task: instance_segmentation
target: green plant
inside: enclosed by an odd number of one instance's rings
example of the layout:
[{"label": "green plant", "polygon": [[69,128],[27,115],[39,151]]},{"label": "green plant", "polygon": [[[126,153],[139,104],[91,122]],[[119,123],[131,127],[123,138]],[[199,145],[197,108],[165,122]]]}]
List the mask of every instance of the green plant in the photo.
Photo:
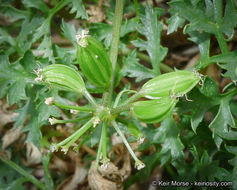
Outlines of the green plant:
[{"label": "green plant", "polygon": [[[219,0],[171,0],[169,4],[168,35],[177,31],[179,27],[183,27],[183,33],[189,35],[189,40],[199,47],[200,57],[191,69],[181,70],[175,70],[163,62],[169,49],[162,46],[161,40],[163,24],[161,17],[164,13],[163,9],[154,7],[147,3],[145,7],[136,0],[118,0],[110,2],[110,8],[106,8],[108,21],[113,21],[113,26],[100,22],[94,24],[87,22],[88,16],[84,7],[99,3],[97,0],[91,2],[71,0],[55,1],[47,4],[43,1],[23,0],[20,6],[7,0],[0,6],[0,10],[5,17],[11,18],[11,27],[6,25],[0,29],[0,45],[2,50],[0,56],[0,99],[6,97],[8,105],[16,105],[18,115],[14,119],[14,128],[24,127],[23,133],[27,133],[26,143],[33,142],[38,149],[44,148],[50,151],[42,156],[42,162],[45,174],[43,183],[32,175],[20,164],[18,156],[12,161],[2,155],[2,168],[9,166],[17,171],[13,176],[17,178],[17,182],[13,182],[10,177],[4,175],[0,170],[0,179],[6,179],[0,184],[0,188],[4,188],[10,185],[10,190],[18,187],[22,189],[25,182],[29,181],[41,189],[53,189],[56,184],[49,171],[50,158],[60,149],[66,157],[68,151],[80,152],[84,144],[89,144],[98,152],[91,159],[96,161],[95,168],[107,170],[109,165],[117,157],[111,149],[111,135],[117,133],[135,162],[136,174],[128,178],[124,184],[125,189],[132,184],[148,178],[152,170],[159,165],[166,171],[162,179],[182,181],[231,181],[233,189],[237,187],[236,168],[236,162],[237,148],[235,144],[237,139],[236,122],[236,112],[237,50],[231,50],[228,44],[236,45],[235,36],[237,8],[234,0],[225,1]],[[227,84],[220,90],[213,78],[206,76],[205,69],[216,63],[223,73],[221,78],[228,79]],[[67,48],[52,42],[52,27],[60,36],[69,40],[73,47]],[[61,123],[64,127],[69,123],[76,123],[68,136],[58,132],[54,126]],[[122,77],[135,78],[135,82],[140,82],[140,88],[135,90],[130,87],[135,83],[131,81],[127,85],[121,86]],[[64,21],[73,17],[81,20],[82,26],[77,32],[74,25],[70,25]],[[221,52],[211,52],[211,38],[215,38]],[[61,22],[61,29],[57,25],[56,16],[63,17],[68,10],[74,15],[65,17]],[[130,142],[134,142],[139,145],[138,150],[144,153],[138,158]],[[123,21],[123,12],[130,14],[131,10],[136,12],[136,16]],[[19,154],[9,147],[10,152],[14,155]],[[75,102],[88,100],[79,106]],[[148,69],[142,61],[150,64]],[[49,122],[53,127],[51,136]],[[20,33],[14,33],[15,29],[20,29]],[[210,121],[205,118],[212,114]],[[47,128],[42,134],[43,125]],[[61,119],[62,115],[66,115],[66,119]],[[18,173],[24,176],[19,178]],[[88,27],[89,31],[82,29]],[[39,55],[42,50],[44,55]],[[59,137],[54,140],[53,136]],[[152,148],[156,150],[150,152]]]}]

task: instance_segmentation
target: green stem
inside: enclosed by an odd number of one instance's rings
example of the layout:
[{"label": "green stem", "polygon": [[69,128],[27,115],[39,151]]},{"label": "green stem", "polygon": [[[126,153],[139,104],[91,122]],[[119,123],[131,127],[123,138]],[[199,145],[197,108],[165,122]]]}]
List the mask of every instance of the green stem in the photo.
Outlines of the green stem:
[{"label": "green stem", "polygon": [[90,116],[92,115],[87,115],[87,116],[72,118],[74,119],[62,120],[58,120],[54,118],[53,119],[53,125],[56,124],[72,123],[74,123],[82,120],[86,120],[92,117]]},{"label": "green stem", "polygon": [[223,34],[221,30],[219,28],[218,31],[216,35],[217,40],[220,47],[222,53],[228,53],[228,46],[225,39]]},{"label": "green stem", "polygon": [[134,0],[134,3],[136,11],[136,17],[139,18],[139,4],[137,0]]},{"label": "green stem", "polygon": [[123,6],[124,0],[116,0],[115,13],[113,23],[112,41],[111,44],[110,55],[109,55],[112,65],[113,72],[112,75],[109,91],[108,104],[110,104],[112,97],[114,85],[115,79],[116,69],[116,65],[118,53],[119,44],[120,34],[120,30],[122,21],[123,11]]},{"label": "green stem", "polygon": [[90,93],[86,90],[83,95],[84,95],[89,102],[95,107],[97,106],[97,104],[93,97],[90,95]]},{"label": "green stem", "polygon": [[111,115],[119,114],[120,113],[126,111],[128,111],[132,105],[133,104],[128,104],[126,105],[122,105],[115,108],[111,109]]},{"label": "green stem", "polygon": [[72,139],[65,145],[66,150],[67,149],[81,137],[92,125],[93,123],[91,119],[89,122],[88,122],[76,132]]},{"label": "green stem", "polygon": [[106,147],[107,143],[107,124],[108,123],[104,122],[102,128],[102,149],[103,159],[106,159],[107,157],[107,145]]},{"label": "green stem", "polygon": [[221,0],[215,0],[214,2],[214,6],[215,18],[217,25],[217,32],[216,37],[219,45],[221,49],[222,53],[227,53],[228,51],[228,46],[225,39],[223,34],[221,30],[221,26],[223,21],[223,1]]},{"label": "green stem", "polygon": [[39,181],[39,180],[32,175],[30,174],[18,165],[13,162],[9,160],[10,161],[5,160],[2,158],[1,160],[6,164],[17,171],[19,173],[25,177],[31,182],[36,185],[36,186],[42,190],[45,190],[46,188],[44,184]]},{"label": "green stem", "polygon": [[115,100],[115,102],[113,106],[113,108],[116,108],[122,95],[124,94],[122,93],[128,92],[133,93],[137,93],[137,91],[131,90],[124,89],[126,90],[122,90],[117,96]]},{"label": "green stem", "polygon": [[115,72],[116,65],[117,59],[118,50],[119,44],[120,34],[120,30],[122,21],[123,11],[123,0],[116,0],[115,15],[114,14],[113,27],[112,39],[110,53],[110,58],[112,65],[113,71]]},{"label": "green stem", "polygon": [[103,139],[103,134],[101,130],[101,136],[98,149],[97,153],[96,162],[96,166],[95,164],[97,170],[98,168],[99,162],[102,149]]},{"label": "green stem", "polygon": [[50,159],[51,159],[53,154],[52,152],[48,152],[46,155],[42,155],[42,162],[44,170],[44,181],[46,187],[48,187],[44,190],[53,190],[54,188],[54,183],[50,174],[49,169]]},{"label": "green stem", "polygon": [[111,114],[116,114],[126,110],[130,109],[131,105],[131,103],[132,103],[138,99],[142,96],[142,94],[138,92],[139,93],[137,93],[132,96],[119,106],[115,108],[111,109]]},{"label": "green stem", "polygon": [[78,146],[73,149],[75,152],[79,152],[79,150],[84,143],[91,137],[91,134],[87,134],[79,143]]},{"label": "green stem", "polygon": [[94,110],[95,109],[84,106],[72,106],[64,104],[59,103],[57,102],[53,102],[53,106],[54,105],[63,109],[68,110],[76,110],[86,112],[93,112]]},{"label": "green stem", "polygon": [[214,0],[214,7],[215,19],[219,27],[220,25],[221,27],[223,15],[223,4],[222,0]]},{"label": "green stem", "polygon": [[124,135],[119,128],[116,122],[114,121],[112,121],[112,124],[118,134],[119,134],[128,150],[135,161],[139,161],[139,160],[136,156],[129,144],[126,139]]},{"label": "green stem", "polygon": [[61,142],[56,145],[57,146],[59,147],[60,146],[64,145],[73,139],[79,134],[83,133],[85,131],[90,128],[93,123],[94,118],[93,118],[90,120],[84,125],[75,132],[70,136]]},{"label": "green stem", "polygon": [[174,171],[170,166],[169,164],[165,164],[165,167],[168,172],[171,176],[171,177],[175,177],[177,175]]},{"label": "green stem", "polygon": [[61,1],[53,8],[49,11],[49,17],[51,17],[64,7],[66,5],[72,1],[70,0],[63,0]]}]

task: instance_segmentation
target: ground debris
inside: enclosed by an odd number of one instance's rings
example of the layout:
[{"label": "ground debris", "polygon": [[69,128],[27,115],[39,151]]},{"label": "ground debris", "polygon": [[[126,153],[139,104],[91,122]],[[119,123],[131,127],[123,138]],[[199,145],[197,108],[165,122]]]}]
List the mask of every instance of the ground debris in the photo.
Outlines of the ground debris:
[{"label": "ground debris", "polygon": [[121,174],[118,169],[114,164],[110,162],[106,170],[103,170],[99,168],[98,167],[98,171],[95,166],[95,162],[96,161],[92,162],[91,167],[89,171],[88,178],[89,185],[92,190],[96,190],[100,189],[107,190],[118,190],[122,189],[122,178]]}]

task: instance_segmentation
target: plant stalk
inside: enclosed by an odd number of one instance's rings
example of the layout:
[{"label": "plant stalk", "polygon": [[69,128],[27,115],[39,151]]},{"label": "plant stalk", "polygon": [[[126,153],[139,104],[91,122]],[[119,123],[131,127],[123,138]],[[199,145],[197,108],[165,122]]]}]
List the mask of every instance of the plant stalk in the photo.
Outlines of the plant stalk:
[{"label": "plant stalk", "polygon": [[221,0],[215,0],[214,2],[214,6],[215,18],[217,25],[217,32],[216,37],[222,53],[227,53],[228,51],[228,46],[226,42],[225,38],[221,30],[221,29],[220,25],[221,27],[223,20],[223,1]]},{"label": "plant stalk", "polygon": [[120,31],[122,20],[123,12],[123,8],[124,0],[116,0],[115,13],[113,22],[113,26],[112,39],[110,52],[109,56],[112,64],[112,69],[113,69],[111,81],[109,91],[108,103],[110,106],[113,93],[115,78],[116,71],[116,67],[118,52],[120,35]]},{"label": "plant stalk", "polygon": [[129,110],[131,106],[131,102],[132,103],[138,99],[142,96],[142,94],[138,92],[139,93],[137,93],[132,96],[119,106],[115,108],[111,109],[111,114],[115,114],[119,113],[123,111]]},{"label": "plant stalk", "polygon": [[102,133],[103,128],[102,127],[101,134],[99,145],[98,147],[96,161],[96,165],[95,166],[97,170],[98,168],[98,167],[100,159],[102,149],[103,139],[103,131]]},{"label": "plant stalk", "polygon": [[136,11],[136,17],[139,18],[139,4],[137,0],[134,0],[134,3]]},{"label": "plant stalk", "polygon": [[10,160],[9,161],[2,159],[1,159],[3,162],[9,166],[14,169],[19,173],[24,176],[28,180],[37,186],[39,189],[44,190],[45,190],[45,185],[40,181],[32,175],[30,174],[21,167]]},{"label": "plant stalk", "polygon": [[76,137],[74,136],[78,136],[78,134],[84,134],[84,132],[85,132],[90,128],[93,123],[94,118],[93,118],[90,120],[75,132],[70,136],[61,142],[56,145],[56,146],[60,147],[60,146],[64,145],[70,141]]},{"label": "plant stalk", "polygon": [[91,120],[90,122],[86,123],[83,127],[79,128],[81,129],[77,131],[74,136],[65,146],[67,148],[68,148],[80,138],[92,125],[93,124]]},{"label": "plant stalk", "polygon": [[89,107],[83,106],[73,106],[62,104],[57,102],[53,102],[53,106],[54,105],[63,109],[70,110],[76,110],[86,112],[93,112],[94,110],[94,109]]},{"label": "plant stalk", "polygon": [[135,161],[138,161],[139,160],[133,151],[126,139],[124,135],[119,128],[116,122],[114,121],[112,121],[113,126],[118,134],[119,134],[128,150],[131,155]]},{"label": "plant stalk", "polygon": [[221,30],[218,28],[218,33],[217,31],[216,37],[222,53],[228,53],[228,46],[225,39],[223,34]]},{"label": "plant stalk", "polygon": [[107,158],[107,124],[105,121],[102,126],[102,151],[103,159]]},{"label": "plant stalk", "polygon": [[97,106],[97,104],[93,97],[91,95],[86,89],[84,93],[85,94],[83,94],[90,103],[95,107]]}]

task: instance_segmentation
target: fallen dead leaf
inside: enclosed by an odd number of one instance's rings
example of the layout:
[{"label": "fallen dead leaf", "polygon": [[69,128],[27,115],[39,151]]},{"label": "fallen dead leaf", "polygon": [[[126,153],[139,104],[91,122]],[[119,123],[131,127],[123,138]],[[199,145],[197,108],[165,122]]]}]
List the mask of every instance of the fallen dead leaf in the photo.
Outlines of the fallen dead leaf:
[{"label": "fallen dead leaf", "polygon": [[58,187],[58,190],[74,190],[78,189],[78,185],[83,183],[85,180],[87,176],[88,172],[86,168],[80,163],[79,158],[76,162],[74,174],[71,176],[65,179],[62,184]]},{"label": "fallen dead leaf", "polygon": [[[106,170],[100,169],[100,166],[98,170],[97,170],[95,166],[95,161],[93,161],[90,168],[88,176],[88,180],[90,188],[93,190],[118,190],[122,189],[122,179],[118,169],[114,164],[110,162]],[[113,181],[114,180],[116,181]]]},{"label": "fallen dead leaf", "polygon": [[69,168],[67,162],[60,158],[54,154],[54,155],[51,160],[50,169],[52,169],[64,172],[68,172]]},{"label": "fallen dead leaf", "polygon": [[22,128],[23,130],[23,126],[18,127],[17,129],[13,128],[9,129],[4,135],[2,138],[2,149],[5,149],[6,148],[17,140],[18,140],[22,133],[21,132]]},{"label": "fallen dead leaf", "polygon": [[132,171],[131,164],[130,155],[128,151],[127,152],[127,153],[123,155],[122,160],[123,158],[123,165],[121,169],[120,168],[120,172],[123,178],[123,181],[127,179],[131,174],[131,169]]},{"label": "fallen dead leaf", "polygon": [[102,22],[104,21],[106,17],[104,12],[102,8],[102,7],[95,5],[91,5],[87,11],[87,12],[89,16],[89,22],[93,23]]},{"label": "fallen dead leaf", "polygon": [[115,145],[123,143],[122,138],[116,133],[114,133],[111,137],[112,145],[115,146]]},{"label": "fallen dead leaf", "polygon": [[9,106],[5,103],[5,105],[1,100],[0,103],[0,119],[1,117],[0,122],[0,133],[5,125],[14,121],[13,119],[19,114],[17,113],[12,112],[14,111],[7,111],[6,108],[7,107]]},{"label": "fallen dead leaf", "polygon": [[31,143],[27,143],[26,146],[26,165],[29,166],[35,165],[41,163],[41,159],[42,155],[38,148],[32,143],[30,142]]}]

